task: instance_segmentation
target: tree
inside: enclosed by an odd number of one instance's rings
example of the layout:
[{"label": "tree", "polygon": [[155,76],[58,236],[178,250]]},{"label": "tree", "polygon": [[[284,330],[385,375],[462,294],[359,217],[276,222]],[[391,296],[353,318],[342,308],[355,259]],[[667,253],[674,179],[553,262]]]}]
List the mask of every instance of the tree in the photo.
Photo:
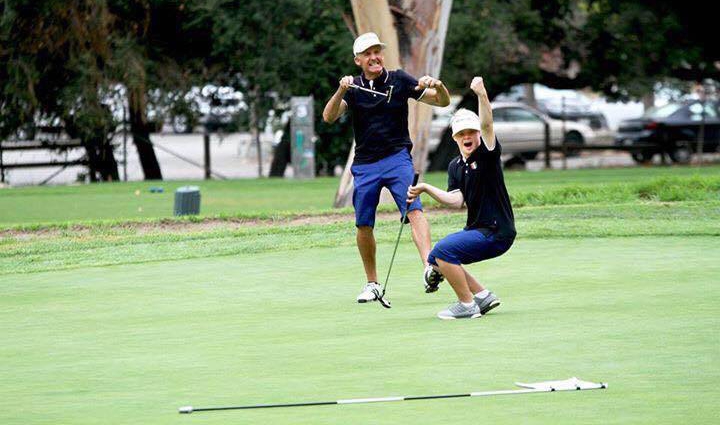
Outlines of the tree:
[{"label": "tree", "polygon": [[[670,78],[693,81],[709,78],[717,80],[720,76],[720,48],[712,41],[713,16],[703,12],[703,8],[669,1],[652,2],[616,0],[571,1],[567,0],[486,0],[477,8],[472,0],[456,0],[453,5],[442,77],[449,87],[465,88],[474,75],[484,75],[491,98],[519,83],[539,83],[555,88],[590,88],[603,93],[611,99],[639,99],[651,92],[655,83]],[[446,130],[438,150],[431,158],[430,170],[444,170],[456,150],[450,134]],[[459,107],[477,109],[477,101],[470,91],[465,89]]]},{"label": "tree", "polygon": [[147,119],[147,91],[156,88],[165,89],[187,87],[191,79],[186,72],[201,69],[202,58],[208,50],[204,28],[200,30],[186,14],[184,2],[161,0],[148,1],[114,0],[105,1],[79,0],[64,2],[53,0],[12,0],[2,3],[0,27],[0,62],[7,65],[0,69],[0,83],[3,95],[0,101],[0,138],[9,135],[25,123],[33,121],[36,116],[61,117],[70,136],[80,137],[88,152],[91,180],[96,181],[96,172],[102,180],[117,179],[117,169],[108,135],[116,124],[108,111],[103,95],[119,84],[127,86],[131,129],[146,179],[161,179],[162,175],[150,140]]},{"label": "tree", "polygon": [[258,176],[262,177],[262,150],[259,136],[262,124],[262,118],[273,105],[273,98],[269,95],[274,92],[276,97],[287,97],[290,93],[290,81],[297,78],[296,72],[304,55],[308,48],[298,37],[300,15],[305,3],[298,0],[284,0],[273,3],[273,8],[283,13],[273,13],[268,10],[268,3],[259,1],[242,1],[216,0],[209,3],[199,11],[212,23],[211,29],[213,46],[210,56],[211,66],[218,70],[216,78],[227,82],[235,88],[245,94],[250,110],[250,128],[256,143],[258,159]]},{"label": "tree", "polygon": [[[245,94],[250,106],[250,127],[255,139],[258,153],[258,174],[263,175],[259,133],[264,123],[262,119],[269,109],[286,103],[291,95],[312,94],[316,100],[322,102],[335,87],[339,78],[350,70],[352,63],[341,61],[337,57],[346,57],[353,39],[341,22],[346,5],[341,0],[283,0],[272,3],[272,8],[283,13],[271,13],[267,2],[255,0],[242,1],[216,0],[211,2],[196,5],[195,13],[208,23],[211,33],[213,47],[206,63],[210,80],[226,82]],[[341,152],[348,152],[342,143],[332,143],[337,134],[347,135],[349,126],[329,127],[320,120],[321,108],[316,108],[316,131],[320,137],[316,145],[318,165],[331,170]],[[276,172],[284,171],[284,164],[275,164]]]},{"label": "tree", "polygon": [[720,48],[714,41],[715,37],[714,30],[717,19],[698,2],[680,3],[665,0],[650,2],[611,0],[597,0],[588,3],[587,8],[582,11],[586,16],[581,35],[584,48],[579,59],[584,63],[578,76],[589,86],[601,91],[611,98],[622,99],[639,98],[650,92],[657,81],[672,78],[685,81],[720,80]]},{"label": "tree", "polygon": [[[210,37],[203,21],[198,19],[193,13],[193,6],[200,2],[168,0],[108,0],[110,10],[113,15],[111,38],[113,53],[109,71],[112,77],[127,86],[130,125],[134,143],[137,148],[145,179],[162,179],[162,174],[149,136],[153,126],[147,121],[148,91],[157,89],[164,93],[188,91],[193,82],[199,81],[204,69],[204,58],[210,48]],[[182,96],[173,98],[169,103],[182,101]]]},{"label": "tree", "polygon": [[27,123],[32,122],[39,116],[62,119],[70,137],[78,137],[86,148],[91,180],[115,180],[119,177],[109,138],[113,128],[111,116],[101,97],[101,92],[110,85],[103,72],[110,55],[107,29],[111,17],[103,2],[77,0],[72,2],[15,0],[7,0],[0,9],[0,63],[5,64],[0,70],[0,82],[2,93],[0,101],[0,138],[5,138]]}]

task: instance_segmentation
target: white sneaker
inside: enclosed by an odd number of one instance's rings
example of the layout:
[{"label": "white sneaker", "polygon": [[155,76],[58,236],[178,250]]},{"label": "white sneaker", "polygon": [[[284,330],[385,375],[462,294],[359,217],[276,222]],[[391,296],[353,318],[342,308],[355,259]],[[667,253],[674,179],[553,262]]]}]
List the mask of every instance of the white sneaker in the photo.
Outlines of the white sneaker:
[{"label": "white sneaker", "polygon": [[378,294],[383,289],[378,283],[374,282],[368,282],[363,289],[363,290],[357,297],[357,302],[360,303],[372,302],[377,300],[376,290]]}]

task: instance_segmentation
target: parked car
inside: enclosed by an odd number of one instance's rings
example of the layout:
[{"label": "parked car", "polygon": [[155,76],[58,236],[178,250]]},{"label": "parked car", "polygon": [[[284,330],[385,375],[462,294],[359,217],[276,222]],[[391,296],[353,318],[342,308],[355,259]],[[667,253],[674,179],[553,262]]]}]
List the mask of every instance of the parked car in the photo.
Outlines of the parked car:
[{"label": "parked car", "polygon": [[[589,125],[569,120],[565,121],[554,119],[538,110],[520,102],[492,102],[494,130],[503,147],[503,152],[526,160],[535,158],[539,152],[544,151],[545,145],[545,123],[549,123],[551,145],[560,146],[564,139],[569,146],[569,153],[577,152],[577,148],[587,143],[595,143],[598,139],[598,134]],[[450,107],[436,108],[430,131],[430,151],[434,150],[437,146],[443,131],[450,125],[450,120],[454,111],[454,106],[452,102]]]},{"label": "parked car", "polygon": [[598,146],[601,145],[611,145],[614,141],[615,134],[609,127],[607,119],[603,113],[598,111],[586,111],[558,112],[554,111],[545,111],[550,117],[557,120],[574,121],[588,126],[592,130],[585,135],[585,144]]},{"label": "parked car", "polygon": [[686,163],[690,161],[693,152],[697,152],[698,144],[702,128],[704,133],[703,152],[714,152],[719,150],[720,140],[720,102],[716,101],[701,102],[697,100],[691,102],[679,103],[670,103],[661,107],[651,108],[640,118],[621,121],[615,140],[616,145],[629,147],[638,146],[637,150],[632,152],[633,159],[639,163],[646,163],[651,161],[654,155],[663,152],[667,153],[673,162]]},{"label": "parked car", "polygon": [[524,159],[534,159],[545,147],[545,123],[549,123],[550,141],[551,146],[560,146],[564,140],[571,152],[576,152],[578,147],[582,146],[595,137],[595,133],[588,125],[577,122],[556,120],[536,109],[520,102],[492,102],[494,128],[495,132],[503,147],[503,152]]},{"label": "parked car", "polygon": [[614,141],[614,133],[611,129],[605,116],[598,108],[601,102],[581,91],[564,89],[554,89],[538,84],[533,84],[534,104],[529,103],[527,98],[528,94],[526,85],[515,85],[507,92],[500,94],[495,98],[495,102],[518,102],[531,105],[541,112],[556,120],[573,121],[589,126],[591,130],[586,131],[583,135],[585,145],[611,145]]},{"label": "parked car", "polygon": [[456,95],[450,97],[450,104],[444,107],[436,106],[433,107],[433,113],[429,135],[428,146],[429,151],[431,152],[435,150],[441,141],[444,131],[450,126],[450,122],[459,102],[461,101],[462,97]]}]

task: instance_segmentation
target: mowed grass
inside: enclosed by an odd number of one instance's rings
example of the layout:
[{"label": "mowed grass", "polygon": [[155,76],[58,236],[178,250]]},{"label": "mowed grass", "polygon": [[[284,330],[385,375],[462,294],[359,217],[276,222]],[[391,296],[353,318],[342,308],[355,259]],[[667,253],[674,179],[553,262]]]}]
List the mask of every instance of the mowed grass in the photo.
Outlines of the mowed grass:
[{"label": "mowed grass", "polygon": [[[94,221],[150,220],[173,217],[174,191],[180,186],[195,185],[201,188],[201,216],[256,216],[263,217],[293,214],[315,214],[330,211],[339,182],[339,178],[319,178],[312,180],[254,179],[223,181],[120,182],[77,186],[47,187],[29,187],[0,189],[0,228],[11,226],[37,226],[41,224],[57,224]],[[600,201],[625,202],[640,199],[691,200],[693,193],[683,190],[689,186],[708,188],[716,200],[720,195],[720,165],[702,167],[661,167],[529,172],[523,171],[507,171],[505,175],[508,188],[516,206],[596,202]],[[427,182],[442,188],[447,186],[447,173],[429,173],[423,177]],[[164,193],[151,193],[149,188],[158,186],[164,188]]]},{"label": "mowed grass", "polygon": [[[213,192],[230,203],[216,214],[279,218],[263,225],[187,222],[181,227],[136,227],[126,221],[161,217],[137,217],[121,209],[131,185],[116,184],[73,188],[32,188],[0,191],[0,226],[7,228],[0,239],[0,424],[141,424],[314,423],[433,424],[464,421],[500,424],[615,423],[711,423],[719,416],[720,330],[720,179],[718,167],[601,170],[506,174],[516,208],[518,239],[507,255],[468,268],[502,298],[502,306],[487,316],[471,321],[439,321],[434,314],[454,300],[446,283],[437,294],[423,294],[419,259],[406,228],[390,281],[391,310],[353,302],[364,280],[350,215],[336,223],[320,219],[299,226],[286,220],[296,214],[321,214],[336,188],[336,180],[203,182],[203,205]],[[571,378],[609,382],[608,390],[393,403],[179,414],[178,407],[300,402],[387,396],[443,394],[513,388],[513,382]],[[384,277],[398,229],[398,219],[384,218],[377,225],[379,273]],[[464,226],[464,212],[429,211],[434,240]],[[431,173],[427,180],[442,187],[445,176]],[[76,217],[62,213],[62,205],[77,205]]]},{"label": "mowed grass", "polygon": [[[326,247],[6,275],[0,276],[0,329],[4,341],[0,348],[0,424],[141,424],[312,423],[432,424],[473,420],[495,423],[709,423],[719,416],[716,384],[720,376],[719,305],[720,245],[716,236],[635,237],[520,239],[506,256],[469,268],[502,297],[503,305],[488,316],[472,321],[441,322],[433,315],[453,299],[447,285],[433,296],[422,293],[417,255],[407,239],[400,247],[389,289],[394,308],[387,311],[376,304],[360,305],[353,302],[363,273],[354,246]],[[342,398],[437,394],[513,388],[513,382],[566,378],[572,376],[609,383],[609,390],[601,391],[251,411],[177,414],[182,405],[207,406],[330,400]],[[379,244],[380,268],[385,270],[393,243]]]}]

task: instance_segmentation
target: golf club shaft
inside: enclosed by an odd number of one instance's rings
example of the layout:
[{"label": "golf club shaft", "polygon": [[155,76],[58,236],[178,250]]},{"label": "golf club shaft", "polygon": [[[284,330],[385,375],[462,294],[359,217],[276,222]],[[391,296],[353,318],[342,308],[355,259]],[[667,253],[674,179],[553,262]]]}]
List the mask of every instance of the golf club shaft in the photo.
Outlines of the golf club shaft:
[{"label": "golf club shaft", "polygon": [[[403,229],[406,219],[409,208],[411,203],[407,201],[405,210],[402,216],[400,229],[398,235],[393,252],[388,272],[385,281],[383,288],[383,296],[385,293],[391,271],[396,253],[402,233]],[[415,173],[413,179],[412,186],[416,186],[418,182],[419,178],[419,173]]]},{"label": "golf club shaft", "polygon": [[468,397],[476,397],[506,395],[515,395],[535,393],[567,391],[575,391],[607,388],[607,384],[603,383],[599,383],[591,387],[561,388],[556,389],[551,387],[543,388],[504,390],[476,392],[457,394],[414,396],[390,397],[351,399],[320,402],[294,403],[284,404],[270,404],[222,407],[194,408],[190,406],[181,407],[178,412],[188,414],[193,412],[206,411],[235,410],[270,408],[311,406],[330,405],[353,404],[384,402],[409,401]]},{"label": "golf club shaft", "polygon": [[350,84],[349,87],[350,87],[364,91],[374,94],[384,96],[388,96],[388,94],[377,91],[360,86],[358,86],[354,84]]}]

